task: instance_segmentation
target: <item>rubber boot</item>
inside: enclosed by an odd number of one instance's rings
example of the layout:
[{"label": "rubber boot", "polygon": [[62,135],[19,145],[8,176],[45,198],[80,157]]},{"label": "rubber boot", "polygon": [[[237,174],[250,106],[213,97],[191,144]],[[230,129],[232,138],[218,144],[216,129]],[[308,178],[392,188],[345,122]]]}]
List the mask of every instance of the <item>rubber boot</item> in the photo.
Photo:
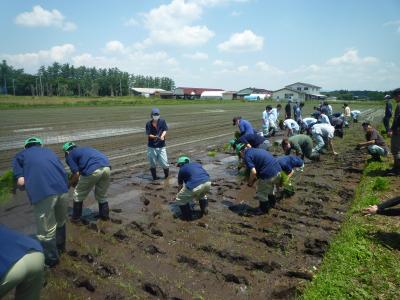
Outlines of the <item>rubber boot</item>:
[{"label": "rubber boot", "polygon": [[151,173],[153,180],[158,180],[159,178],[158,176],[157,178],[156,168],[150,168]]},{"label": "rubber boot", "polygon": [[268,201],[259,201],[259,208],[260,214],[264,214],[268,213],[270,207]]},{"label": "rubber boot", "polygon": [[65,224],[61,227],[57,227],[56,230],[56,243],[59,254],[64,253],[66,248],[66,226]]},{"label": "rubber boot", "polygon": [[109,206],[107,200],[106,202],[100,203],[99,204],[99,217],[100,219],[105,221],[109,220]]},{"label": "rubber boot", "polygon": [[73,210],[72,214],[71,221],[72,222],[76,223],[79,222],[82,215],[82,207],[83,203],[81,202],[75,202],[74,200],[73,205]]},{"label": "rubber boot", "polygon": [[270,208],[273,208],[276,204],[277,200],[275,195],[268,195],[268,201]]},{"label": "rubber boot", "polygon": [[382,161],[380,155],[378,154],[371,154],[373,162],[374,161],[382,162],[380,161]]},{"label": "rubber boot", "polygon": [[56,239],[55,238],[49,241],[40,241],[41,244],[43,248],[43,252],[45,257],[45,263],[48,267],[52,267],[56,266],[59,262],[59,255],[57,247]]},{"label": "rubber boot", "polygon": [[199,204],[201,212],[201,216],[209,214],[208,213],[208,200],[206,196],[205,196],[200,199],[199,200]]},{"label": "rubber boot", "polygon": [[310,156],[310,160],[315,161],[320,161],[320,154],[317,152],[312,152],[312,154]]},{"label": "rubber boot", "polygon": [[163,169],[165,177],[165,179],[168,178],[169,174],[169,168],[164,168],[166,169]]},{"label": "rubber boot", "polygon": [[192,213],[189,202],[188,204],[182,205],[180,206],[181,214],[181,219],[185,221],[191,221],[192,219]]}]

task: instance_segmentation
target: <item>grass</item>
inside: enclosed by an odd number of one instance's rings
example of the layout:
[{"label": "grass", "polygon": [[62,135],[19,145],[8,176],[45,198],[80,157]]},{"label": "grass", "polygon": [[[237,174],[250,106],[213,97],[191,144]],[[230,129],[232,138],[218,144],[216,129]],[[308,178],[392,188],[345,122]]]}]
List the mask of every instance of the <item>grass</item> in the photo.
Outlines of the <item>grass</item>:
[{"label": "grass", "polygon": [[14,188],[14,181],[13,174],[11,170],[7,170],[1,177],[0,175],[0,205],[7,203],[10,199]]},{"label": "grass", "polygon": [[[396,219],[385,216],[364,216],[360,213],[363,208],[378,203],[383,191],[387,190],[389,186],[388,179],[379,177],[375,178],[368,175],[388,167],[388,163],[371,162],[365,169],[360,183],[357,188],[354,201],[347,215],[346,220],[325,256],[319,272],[307,287],[301,299],[305,300],[314,299],[400,299],[400,251],[394,251],[393,246],[400,250],[400,237],[398,233],[398,224]],[[397,244],[393,245],[393,237],[397,240]],[[388,246],[387,236],[389,239],[392,246]]]}]

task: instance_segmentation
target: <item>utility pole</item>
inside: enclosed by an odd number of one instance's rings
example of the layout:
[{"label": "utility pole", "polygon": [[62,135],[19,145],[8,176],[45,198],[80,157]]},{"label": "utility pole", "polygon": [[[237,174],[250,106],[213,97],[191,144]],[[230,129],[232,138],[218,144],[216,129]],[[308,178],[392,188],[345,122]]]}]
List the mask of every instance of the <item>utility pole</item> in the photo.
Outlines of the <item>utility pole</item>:
[{"label": "utility pole", "polygon": [[121,78],[120,79],[120,96],[122,96],[122,91]]},{"label": "utility pole", "polygon": [[37,75],[35,79],[36,85],[36,96],[38,96],[38,82],[37,78],[38,80]]},{"label": "utility pole", "polygon": [[41,75],[39,75],[40,89],[40,93],[42,97],[44,93],[43,88],[41,77]]},{"label": "utility pole", "polygon": [[13,87],[13,91],[14,97],[16,95],[15,92],[15,79],[12,79]]}]

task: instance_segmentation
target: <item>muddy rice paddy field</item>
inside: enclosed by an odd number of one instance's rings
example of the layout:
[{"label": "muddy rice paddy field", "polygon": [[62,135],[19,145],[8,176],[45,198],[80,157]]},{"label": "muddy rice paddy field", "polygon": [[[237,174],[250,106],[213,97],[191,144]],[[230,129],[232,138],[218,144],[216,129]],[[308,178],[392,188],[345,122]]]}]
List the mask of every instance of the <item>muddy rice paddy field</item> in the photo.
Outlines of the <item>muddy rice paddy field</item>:
[{"label": "muddy rice paddy field", "polygon": [[[150,107],[53,108],[0,111],[0,171],[10,167],[12,157],[22,146],[23,140],[31,135],[38,135],[62,157],[60,146],[65,140],[75,140],[81,145],[90,145],[103,151],[110,157],[113,168],[112,183],[109,192],[111,222],[96,220],[93,216],[98,210],[92,194],[84,203],[86,216],[81,225],[67,223],[68,236],[67,251],[62,257],[61,264],[49,272],[42,299],[292,299],[301,293],[303,287],[316,273],[331,240],[339,229],[362,172],[365,157],[354,151],[354,144],[363,139],[360,125],[353,125],[346,132],[343,140],[334,140],[339,156],[324,155],[319,163],[306,162],[304,172],[296,175],[294,179],[296,194],[279,202],[266,216],[256,216],[253,210],[259,205],[254,199],[255,189],[242,184],[243,178],[238,175],[236,157],[222,146],[233,136],[232,116],[239,115],[250,120],[255,127],[261,127],[260,117],[265,104],[234,104],[228,105],[200,105],[160,106],[161,114],[168,122],[167,149],[172,166],[169,180],[151,181],[145,158],[146,142],[144,126],[149,116]],[[174,162],[180,154],[185,154],[202,163],[211,176],[213,184],[210,196],[209,215],[191,222],[185,222],[173,217],[175,211],[174,198],[177,192],[177,169]],[[13,200],[1,208],[0,215],[1,222],[27,233],[33,233],[35,228],[30,207],[23,193],[17,192]],[[372,120],[380,117],[383,111],[367,106],[359,106],[363,118]],[[281,154],[280,147],[273,147],[273,154]]]}]

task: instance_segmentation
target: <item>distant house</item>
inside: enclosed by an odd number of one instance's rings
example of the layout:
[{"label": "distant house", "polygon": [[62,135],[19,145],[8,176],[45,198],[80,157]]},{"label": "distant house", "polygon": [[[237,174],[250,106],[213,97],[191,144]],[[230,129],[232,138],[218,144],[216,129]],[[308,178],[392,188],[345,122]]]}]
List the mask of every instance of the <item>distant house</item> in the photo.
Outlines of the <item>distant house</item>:
[{"label": "distant house", "polygon": [[233,100],[237,98],[237,92],[233,91],[225,91],[222,95],[223,99],[226,100]]},{"label": "distant house", "polygon": [[281,89],[277,90],[273,92],[273,99],[280,101],[284,101],[290,99],[294,101],[304,101],[312,99],[325,99],[327,96],[320,94],[321,87],[314,85],[300,82],[296,82],[296,83],[288,85]]},{"label": "distant house", "polygon": [[265,95],[264,98],[267,98],[271,96],[272,95],[272,91],[264,89],[250,87],[241,90],[237,92],[237,97],[241,99],[244,99],[245,96],[256,95],[256,94],[261,95]]},{"label": "distant house", "polygon": [[203,92],[208,91],[218,91],[223,92],[225,91],[221,89],[207,88],[185,87],[178,87],[174,89],[174,94],[177,99],[200,99],[201,96]]}]

